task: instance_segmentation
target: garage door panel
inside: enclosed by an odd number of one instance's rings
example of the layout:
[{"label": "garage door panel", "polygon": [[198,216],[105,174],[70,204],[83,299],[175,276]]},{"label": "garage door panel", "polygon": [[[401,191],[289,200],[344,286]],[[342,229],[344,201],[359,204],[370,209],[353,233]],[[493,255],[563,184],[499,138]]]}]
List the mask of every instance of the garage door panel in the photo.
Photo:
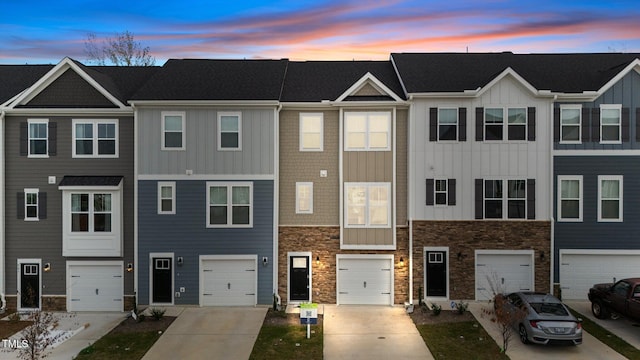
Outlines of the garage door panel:
[{"label": "garage door panel", "polygon": [[637,268],[640,263],[640,255],[636,254],[602,254],[595,253],[591,254],[562,254],[560,261],[560,272],[559,277],[562,294],[562,298],[569,300],[586,300],[589,288],[598,283],[606,283],[613,282],[613,278],[619,279],[630,277],[638,276]]},{"label": "garage door panel", "polygon": [[234,260],[217,259],[215,260],[203,260],[201,276],[202,278],[202,306],[251,306],[255,305],[256,291],[256,278],[257,274],[255,260]]},{"label": "garage door panel", "polygon": [[123,311],[123,282],[122,269],[121,265],[69,265],[69,281],[68,288],[69,306],[68,311]]},{"label": "garage door panel", "polygon": [[527,254],[479,254],[477,257],[476,272],[476,299],[481,300],[491,299],[495,292],[500,292],[507,293],[519,291],[533,291],[531,255]]},{"label": "garage door panel", "polygon": [[393,303],[391,297],[392,291],[392,259],[384,258],[386,259],[339,259],[338,266],[339,275],[338,286],[338,294],[340,304],[388,305]]}]

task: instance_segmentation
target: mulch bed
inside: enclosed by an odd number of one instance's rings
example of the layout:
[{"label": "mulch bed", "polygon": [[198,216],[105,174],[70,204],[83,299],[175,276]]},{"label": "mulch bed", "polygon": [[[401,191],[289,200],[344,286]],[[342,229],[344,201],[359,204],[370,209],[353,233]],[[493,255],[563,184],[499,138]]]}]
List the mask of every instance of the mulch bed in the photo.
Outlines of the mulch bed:
[{"label": "mulch bed", "polygon": [[471,321],[475,321],[475,317],[471,313],[467,311],[461,314],[454,310],[442,310],[439,315],[435,315],[429,310],[421,308],[418,306],[416,306],[413,312],[410,316],[416,325],[432,324],[445,323],[460,322]]},{"label": "mulch bed", "polygon": [[[283,311],[274,311],[271,307],[267,313],[264,320],[263,325],[275,325],[279,326],[294,325],[301,325],[300,320],[300,314],[296,313],[288,313],[288,314]],[[321,325],[323,322],[323,315],[318,314],[318,325]]]},{"label": "mulch bed", "polygon": [[130,317],[124,320],[108,334],[131,333],[139,332],[156,331],[165,331],[175,319],[177,317],[167,316],[163,316],[161,319],[157,320],[148,317],[143,321],[137,321]]}]

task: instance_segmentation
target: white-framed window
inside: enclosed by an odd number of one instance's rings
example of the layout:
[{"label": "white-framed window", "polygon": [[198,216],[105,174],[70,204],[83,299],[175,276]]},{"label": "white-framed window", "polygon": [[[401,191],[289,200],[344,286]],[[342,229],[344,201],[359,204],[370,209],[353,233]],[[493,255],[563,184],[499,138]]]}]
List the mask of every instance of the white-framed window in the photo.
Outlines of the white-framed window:
[{"label": "white-framed window", "polygon": [[48,119],[28,119],[28,157],[48,157]]},{"label": "white-framed window", "polygon": [[488,180],[484,179],[484,218],[492,219],[490,218],[503,219],[503,180]]},{"label": "white-framed window", "polygon": [[527,179],[484,179],[484,219],[527,219]]},{"label": "white-framed window", "polygon": [[296,214],[313,214],[313,182],[296,182]]},{"label": "white-framed window", "polygon": [[87,233],[95,233],[112,232],[112,227],[113,212],[112,203],[112,193],[99,193],[95,192],[77,193],[73,192],[71,195],[71,233],[78,233],[82,232]]},{"label": "white-framed window", "polygon": [[391,227],[391,187],[390,183],[345,183],[345,228],[367,228],[371,227],[386,228]]},{"label": "white-framed window", "polygon": [[[495,141],[508,140],[512,141],[527,140],[527,107],[521,107],[503,108],[499,107],[487,107],[484,111],[484,141]],[[505,123],[505,117],[507,120]]]},{"label": "white-framed window", "polygon": [[527,108],[507,108],[507,124],[508,140],[527,140]]},{"label": "white-framed window", "polygon": [[218,150],[230,150],[234,151],[242,149],[242,138],[241,134],[242,126],[241,112],[218,112],[217,126],[218,132],[217,134]]},{"label": "white-framed window", "polygon": [[504,113],[503,108],[485,108],[484,115],[484,132],[485,136],[484,140],[487,141],[503,140],[504,126]]},{"label": "white-framed window", "polygon": [[207,182],[207,227],[252,227],[253,203],[253,184],[250,182],[225,183],[221,182]]},{"label": "white-framed window", "polygon": [[344,122],[345,134],[344,139],[345,143],[344,147],[345,151],[387,151],[391,149],[391,112],[344,112]]},{"label": "white-framed window", "polygon": [[25,199],[24,208],[24,221],[39,221],[39,189],[30,189],[24,188],[24,201]]},{"label": "white-framed window", "polygon": [[299,122],[299,151],[323,151],[323,113],[300,113]]},{"label": "white-framed window", "polygon": [[438,108],[438,141],[454,141],[458,140],[458,108]]},{"label": "white-framed window", "polygon": [[434,179],[434,205],[448,205],[448,179]]},{"label": "white-framed window", "polygon": [[517,179],[515,180],[507,180],[507,218],[512,219],[526,219],[526,180],[522,179]]},{"label": "white-framed window", "polygon": [[623,221],[623,176],[619,175],[600,175],[598,178],[598,222],[619,222]]},{"label": "white-framed window", "polygon": [[576,176],[562,175],[557,177],[558,185],[558,201],[557,209],[558,215],[558,221],[567,221],[582,222],[582,216],[583,188],[582,189],[583,176]]},{"label": "white-framed window", "polygon": [[621,133],[621,120],[622,106],[618,104],[616,105],[600,105],[600,143],[607,144],[619,144],[622,142]]},{"label": "white-framed window", "polygon": [[176,214],[176,201],[175,182],[158,182],[158,214]]},{"label": "white-framed window", "polygon": [[72,151],[73,157],[118,157],[118,120],[90,119],[74,119],[72,122],[72,133],[73,138]]},{"label": "white-framed window", "polygon": [[161,150],[185,150],[185,137],[186,131],[185,116],[185,112],[161,112],[162,124],[161,128],[162,130],[162,141]]},{"label": "white-framed window", "polygon": [[560,105],[560,143],[575,144],[581,143],[581,115],[582,109],[580,105]]}]

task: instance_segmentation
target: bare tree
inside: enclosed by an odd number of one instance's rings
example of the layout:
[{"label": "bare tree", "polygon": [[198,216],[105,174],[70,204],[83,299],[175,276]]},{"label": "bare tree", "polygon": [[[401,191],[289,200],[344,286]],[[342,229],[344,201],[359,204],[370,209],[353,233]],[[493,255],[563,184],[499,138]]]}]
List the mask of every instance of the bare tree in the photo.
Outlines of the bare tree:
[{"label": "bare tree", "polygon": [[46,357],[48,349],[60,338],[60,334],[58,334],[53,331],[58,325],[58,319],[52,313],[36,310],[29,315],[28,320],[33,322],[33,324],[24,329],[21,334],[24,342],[26,341],[27,346],[20,348],[18,357],[19,359],[34,360]]},{"label": "bare tree", "polygon": [[496,272],[486,276],[492,293],[493,309],[491,310],[486,308],[482,310],[483,315],[487,315],[490,319],[497,327],[502,339],[502,347],[501,351],[504,353],[508,350],[509,344],[515,333],[519,323],[527,317],[527,309],[522,307],[517,307],[509,303],[504,293],[504,289],[500,284]]},{"label": "bare tree", "polygon": [[142,46],[140,42],[134,40],[134,36],[131,32],[127,31],[120,33],[116,33],[113,38],[110,37],[100,41],[94,33],[88,34],[85,44],[85,54],[89,62],[99,65],[134,66],[153,66],[155,63],[155,59],[150,53],[150,48]]}]

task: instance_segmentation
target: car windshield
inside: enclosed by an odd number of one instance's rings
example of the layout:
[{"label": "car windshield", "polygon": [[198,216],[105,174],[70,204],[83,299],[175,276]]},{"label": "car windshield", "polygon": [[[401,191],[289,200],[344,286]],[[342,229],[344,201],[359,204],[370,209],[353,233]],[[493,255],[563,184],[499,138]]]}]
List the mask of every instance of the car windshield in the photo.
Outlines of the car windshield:
[{"label": "car windshield", "polygon": [[560,316],[567,316],[568,314],[565,308],[559,303],[530,303],[530,306],[539,314],[546,314]]}]

